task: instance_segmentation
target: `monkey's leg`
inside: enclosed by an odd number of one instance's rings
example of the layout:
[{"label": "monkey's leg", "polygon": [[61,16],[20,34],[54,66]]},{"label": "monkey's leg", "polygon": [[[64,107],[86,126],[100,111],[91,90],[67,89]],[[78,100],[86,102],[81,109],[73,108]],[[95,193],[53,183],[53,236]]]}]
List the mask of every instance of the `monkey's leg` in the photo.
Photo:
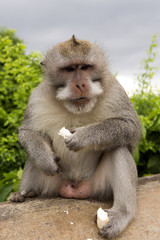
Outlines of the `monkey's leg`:
[{"label": "monkey's leg", "polygon": [[53,196],[57,195],[59,187],[59,186],[61,183],[61,178],[58,174],[54,176],[48,176],[46,175],[33,164],[31,160],[28,160],[25,165],[23,174],[20,186],[19,192],[13,193],[10,194],[9,200],[13,202],[23,202],[26,198],[30,197],[29,198],[42,195],[49,196]]},{"label": "monkey's leg", "polygon": [[37,196],[37,194],[33,189],[34,183],[34,179],[36,179],[36,169],[29,160],[28,160],[25,165],[21,182],[19,192],[11,193],[9,197],[9,200],[13,202],[22,202],[28,197],[33,197]]},{"label": "monkey's leg", "polygon": [[[137,173],[135,163],[130,153],[127,148],[119,148],[115,150],[109,155],[104,154],[103,158],[98,170],[98,174],[101,174],[100,181],[99,186],[104,186],[105,186],[107,181],[112,188],[114,201],[111,209],[107,210],[109,217],[109,221],[107,225],[102,228],[102,230],[99,230],[99,234],[105,237],[110,238],[114,237],[120,233],[125,229],[132,219],[136,211],[136,191]],[[105,194],[104,187],[101,189]],[[106,193],[107,195],[107,190]]]}]

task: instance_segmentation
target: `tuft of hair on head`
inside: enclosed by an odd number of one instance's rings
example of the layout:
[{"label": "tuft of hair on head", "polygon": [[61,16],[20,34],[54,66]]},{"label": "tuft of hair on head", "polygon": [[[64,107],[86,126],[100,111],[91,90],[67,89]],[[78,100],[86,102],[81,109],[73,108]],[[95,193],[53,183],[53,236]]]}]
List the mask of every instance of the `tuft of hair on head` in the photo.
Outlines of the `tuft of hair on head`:
[{"label": "tuft of hair on head", "polygon": [[80,43],[76,38],[74,34],[72,37],[73,44],[74,43],[76,45],[80,45]]}]

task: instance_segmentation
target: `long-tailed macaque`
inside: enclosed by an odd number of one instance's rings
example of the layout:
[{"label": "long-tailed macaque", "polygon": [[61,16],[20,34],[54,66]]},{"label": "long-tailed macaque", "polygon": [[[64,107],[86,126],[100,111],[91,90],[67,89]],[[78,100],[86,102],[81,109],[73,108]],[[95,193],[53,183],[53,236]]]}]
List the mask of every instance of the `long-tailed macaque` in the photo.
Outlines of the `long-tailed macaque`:
[{"label": "long-tailed macaque", "polygon": [[[132,156],[133,151],[140,137],[141,131],[140,123],[137,115],[127,95],[122,87],[109,71],[105,56],[101,48],[94,44],[87,41],[76,39],[74,35],[70,40],[58,44],[48,51],[44,59],[41,63],[44,71],[44,80],[34,90],[31,95],[25,114],[23,122],[19,130],[19,141],[29,156],[25,166],[19,192],[11,195],[9,200],[19,202],[24,201],[25,197],[42,196],[61,196],[67,198],[77,198],[79,199],[90,198],[105,200],[112,196],[113,198],[113,205],[111,209],[107,209],[110,221],[99,233],[108,238],[114,237],[124,230],[134,216],[136,209],[136,191],[137,173],[135,163]],[[63,126],[70,130],[72,134],[68,139],[64,140],[58,133]]]}]

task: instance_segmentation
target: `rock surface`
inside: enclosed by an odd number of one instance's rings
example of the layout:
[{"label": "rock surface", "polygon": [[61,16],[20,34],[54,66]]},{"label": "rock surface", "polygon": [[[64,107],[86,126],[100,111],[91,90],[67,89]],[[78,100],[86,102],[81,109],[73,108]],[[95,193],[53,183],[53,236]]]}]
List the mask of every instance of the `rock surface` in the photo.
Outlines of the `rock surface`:
[{"label": "rock surface", "polygon": [[[11,202],[0,203],[0,240],[54,240],[85,240],[89,239],[96,240],[104,239],[98,235],[98,231],[96,223],[94,221],[94,217],[98,208],[101,206],[103,208],[107,208],[111,206],[111,203],[103,203],[94,201],[66,199],[61,198],[55,199],[43,199],[35,198],[37,199],[28,200],[23,203],[9,203]],[[116,238],[116,240],[138,240],[142,239],[149,240],[160,240],[160,175],[156,175],[148,178],[139,179],[138,192],[138,209],[135,218],[126,230],[121,235]]]}]

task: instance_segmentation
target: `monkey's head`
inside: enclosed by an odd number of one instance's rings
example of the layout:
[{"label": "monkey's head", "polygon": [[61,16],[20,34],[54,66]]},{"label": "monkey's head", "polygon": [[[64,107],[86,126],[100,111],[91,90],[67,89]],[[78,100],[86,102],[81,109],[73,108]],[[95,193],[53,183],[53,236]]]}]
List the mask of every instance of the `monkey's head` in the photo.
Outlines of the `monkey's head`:
[{"label": "monkey's head", "polygon": [[53,94],[58,101],[62,102],[63,105],[68,111],[76,114],[89,112],[93,109],[97,102],[98,98],[102,95],[104,90],[103,85],[103,81],[106,69],[106,63],[104,55],[102,50],[98,46],[87,41],[81,40],[77,40],[74,35],[70,40],[60,43],[55,46],[50,50],[47,53],[44,60],[41,63],[44,69],[45,79],[50,86],[53,90]]}]

